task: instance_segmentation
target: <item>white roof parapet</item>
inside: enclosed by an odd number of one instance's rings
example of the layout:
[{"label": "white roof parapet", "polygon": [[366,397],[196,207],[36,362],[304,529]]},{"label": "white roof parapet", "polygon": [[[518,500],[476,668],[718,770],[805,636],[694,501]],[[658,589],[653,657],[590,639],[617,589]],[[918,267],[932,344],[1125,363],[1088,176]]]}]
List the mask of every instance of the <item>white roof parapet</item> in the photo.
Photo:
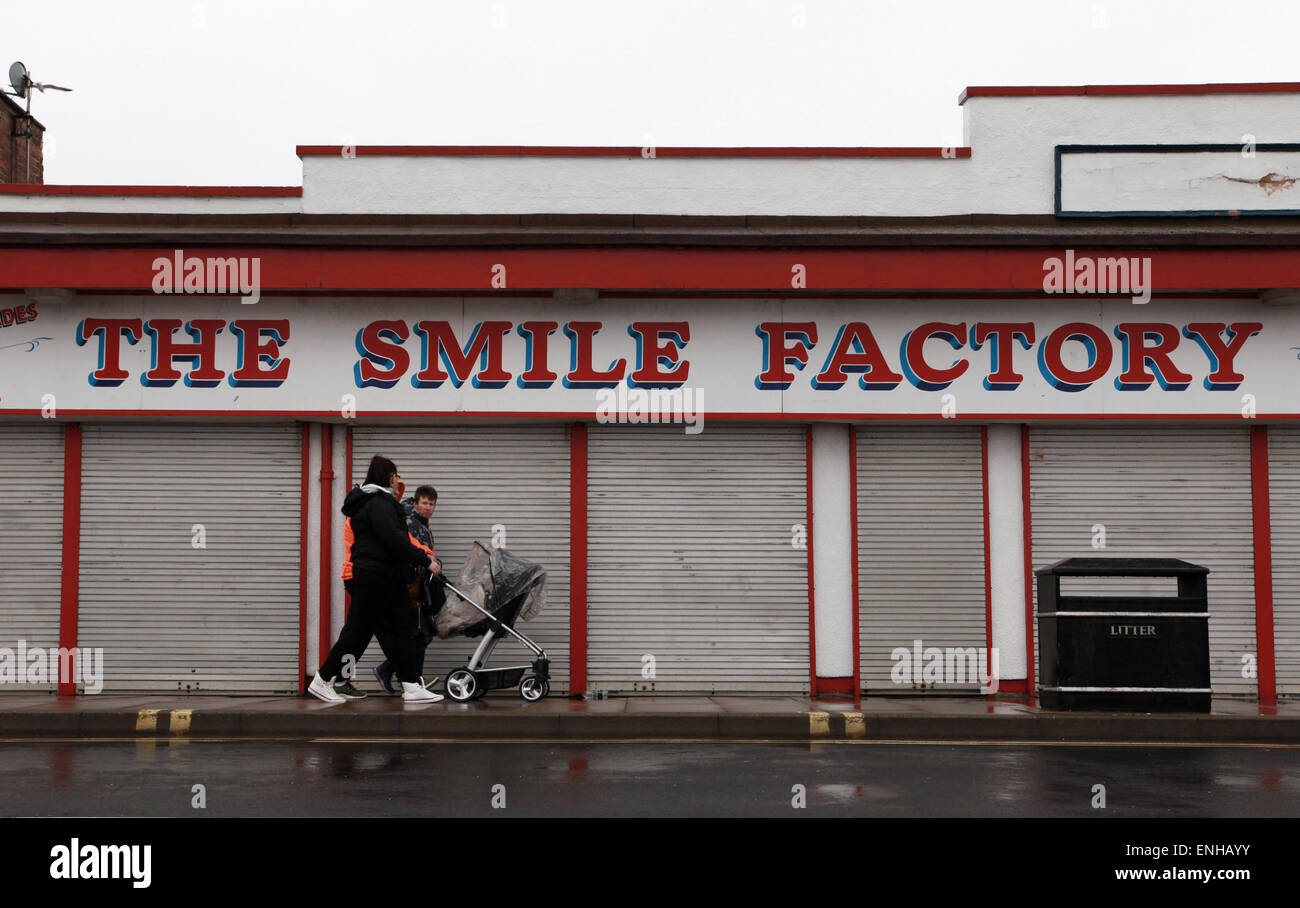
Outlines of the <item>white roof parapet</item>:
[{"label": "white roof parapet", "polygon": [[[300,146],[304,187],[36,187],[0,186],[0,212],[81,213],[384,215],[613,215],[771,217],[932,217],[962,215],[1050,215],[1057,212],[1058,146],[1089,146],[1062,165],[1061,209],[1065,215],[1300,213],[1300,82],[1225,85],[968,88],[963,94],[964,148],[563,148],[462,146]],[[1181,146],[1178,154],[1150,146]]]}]

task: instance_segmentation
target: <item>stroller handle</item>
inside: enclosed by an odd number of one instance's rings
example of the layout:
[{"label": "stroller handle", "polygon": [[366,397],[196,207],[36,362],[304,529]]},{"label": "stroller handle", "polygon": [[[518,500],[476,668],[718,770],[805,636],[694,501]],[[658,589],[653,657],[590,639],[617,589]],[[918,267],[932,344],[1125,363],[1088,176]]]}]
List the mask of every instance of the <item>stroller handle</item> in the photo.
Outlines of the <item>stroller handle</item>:
[{"label": "stroller handle", "polygon": [[546,654],[530,640],[502,621],[477,603],[465,593],[458,589],[442,576],[430,574],[429,583],[440,582],[449,590],[493,622],[494,626],[502,628],[519,641],[537,656],[542,656]]}]

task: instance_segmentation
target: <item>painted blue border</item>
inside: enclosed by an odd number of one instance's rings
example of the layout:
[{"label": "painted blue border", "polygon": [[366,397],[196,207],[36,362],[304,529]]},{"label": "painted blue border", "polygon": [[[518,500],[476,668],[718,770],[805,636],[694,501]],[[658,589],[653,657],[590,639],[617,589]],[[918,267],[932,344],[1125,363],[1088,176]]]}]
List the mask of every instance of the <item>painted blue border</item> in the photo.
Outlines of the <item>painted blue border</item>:
[{"label": "painted blue border", "polygon": [[[1180,144],[1084,145],[1056,145],[1054,149],[1054,214],[1058,217],[1227,217],[1250,216],[1300,216],[1300,209],[1234,210],[1172,210],[1064,211],[1061,204],[1062,154],[1077,154],[1127,152],[1150,153],[1240,152],[1243,143],[1223,144]],[[1256,143],[1255,151],[1287,151],[1300,152],[1300,143]]]}]

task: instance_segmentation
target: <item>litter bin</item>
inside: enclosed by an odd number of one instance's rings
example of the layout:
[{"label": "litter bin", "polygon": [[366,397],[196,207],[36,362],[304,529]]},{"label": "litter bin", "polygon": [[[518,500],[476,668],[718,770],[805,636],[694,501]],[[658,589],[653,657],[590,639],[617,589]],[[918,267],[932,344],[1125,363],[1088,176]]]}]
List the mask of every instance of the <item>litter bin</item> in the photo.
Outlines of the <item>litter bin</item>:
[{"label": "litter bin", "polygon": [[[1176,559],[1130,558],[1070,558],[1037,570],[1040,685],[1039,694],[1043,708],[1064,710],[1177,711],[1209,712],[1211,695],[1208,630],[1207,568]],[[1101,595],[1061,595],[1061,579],[1070,578],[1141,577],[1177,577],[1177,596]]]}]

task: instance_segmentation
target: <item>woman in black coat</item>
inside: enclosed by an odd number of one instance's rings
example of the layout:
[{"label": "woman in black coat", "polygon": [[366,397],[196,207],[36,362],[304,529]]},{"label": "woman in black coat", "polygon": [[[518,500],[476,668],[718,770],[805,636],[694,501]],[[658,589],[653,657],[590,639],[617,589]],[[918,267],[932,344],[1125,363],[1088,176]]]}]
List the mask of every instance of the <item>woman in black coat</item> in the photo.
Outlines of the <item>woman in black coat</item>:
[{"label": "woman in black coat", "polygon": [[352,572],[351,607],[338,639],[312,681],[308,692],[327,703],[346,699],[334,690],[333,681],[343,670],[346,659],[353,670],[373,635],[402,682],[404,701],[435,702],[444,698],[419,684],[414,636],[418,617],[409,604],[405,580],[411,565],[433,567],[430,555],[410,543],[404,511],[392,491],[399,478],[396,465],[378,454],[371,461],[365,482],[348,493],[341,510],[350,520],[354,539],[351,551]]}]

